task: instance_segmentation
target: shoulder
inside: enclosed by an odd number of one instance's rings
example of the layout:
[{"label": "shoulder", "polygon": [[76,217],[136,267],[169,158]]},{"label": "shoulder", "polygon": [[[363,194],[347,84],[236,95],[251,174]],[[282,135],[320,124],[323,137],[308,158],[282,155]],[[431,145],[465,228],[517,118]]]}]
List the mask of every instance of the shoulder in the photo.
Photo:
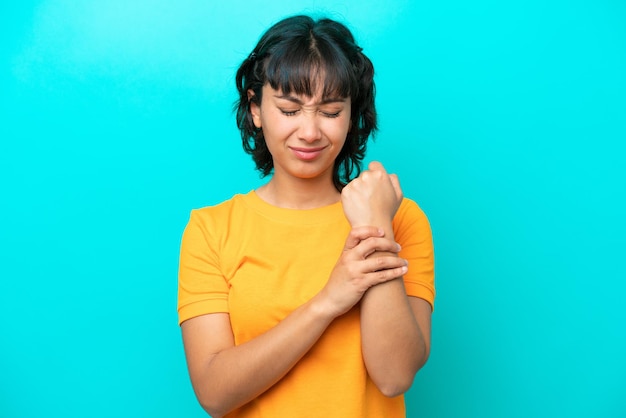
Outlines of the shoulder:
[{"label": "shoulder", "polygon": [[405,198],[401,204],[394,218],[393,224],[395,240],[403,247],[399,255],[409,261],[409,270],[404,276],[405,287],[408,295],[417,297],[425,300],[433,306],[435,297],[434,274],[434,250],[432,232],[426,215],[416,202]]},{"label": "shoulder", "polygon": [[394,218],[394,224],[396,223],[415,222],[428,223],[428,219],[425,213],[421,208],[414,200],[407,198],[403,198],[403,199]]},{"label": "shoulder", "polygon": [[245,206],[245,202],[249,194],[236,194],[231,198],[216,204],[194,209],[191,209],[190,222],[200,223],[205,225],[217,221],[222,221],[232,216],[233,212],[241,209]]},{"label": "shoulder", "polygon": [[404,198],[393,220],[393,224],[394,234],[396,238],[402,244],[407,241],[411,241],[416,239],[420,240],[432,240],[432,235],[429,221],[426,214],[414,200],[408,198]]},{"label": "shoulder", "polygon": [[229,199],[217,204],[194,209],[191,210],[190,216],[184,231],[183,237],[195,237],[196,239],[209,240],[225,233],[230,228],[232,223],[242,216],[242,212],[246,210],[246,205],[245,201],[247,194],[237,194]]}]

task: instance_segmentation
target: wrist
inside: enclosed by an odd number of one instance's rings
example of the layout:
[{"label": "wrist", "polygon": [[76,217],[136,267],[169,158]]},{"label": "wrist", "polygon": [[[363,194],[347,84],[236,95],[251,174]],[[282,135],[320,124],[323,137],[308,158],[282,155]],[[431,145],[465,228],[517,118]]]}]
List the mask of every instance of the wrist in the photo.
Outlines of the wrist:
[{"label": "wrist", "polygon": [[336,317],[340,316],[344,312],[338,312],[331,301],[326,297],[324,293],[325,289],[324,289],[316,295],[309,301],[307,309],[311,315],[315,318],[316,322],[319,321],[322,323],[329,323],[333,321]]},{"label": "wrist", "polygon": [[391,220],[372,220],[367,223],[357,223],[351,224],[352,229],[360,227],[375,227],[382,230],[384,233],[385,238],[392,239],[394,238],[393,230],[393,226]]}]

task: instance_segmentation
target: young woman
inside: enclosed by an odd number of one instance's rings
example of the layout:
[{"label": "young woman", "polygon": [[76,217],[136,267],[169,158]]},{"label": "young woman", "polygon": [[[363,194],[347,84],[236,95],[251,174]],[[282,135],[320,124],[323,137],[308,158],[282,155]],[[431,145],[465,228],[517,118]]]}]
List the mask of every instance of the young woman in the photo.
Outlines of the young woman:
[{"label": "young woman", "polygon": [[376,127],[373,67],[345,26],[333,20],[297,16],[285,19],[267,30],[235,76],[238,90],[237,119],[245,150],[252,155],[258,169],[271,179],[262,187],[214,206],[193,211],[183,236],[180,264],[178,309],[190,377],[199,402],[212,417],[405,417],[403,395],[429,356],[431,313],[434,299],[433,250],[430,229],[425,215],[413,201],[403,198],[397,178],[387,173],[381,164],[373,162],[365,172],[360,169],[369,136]]}]

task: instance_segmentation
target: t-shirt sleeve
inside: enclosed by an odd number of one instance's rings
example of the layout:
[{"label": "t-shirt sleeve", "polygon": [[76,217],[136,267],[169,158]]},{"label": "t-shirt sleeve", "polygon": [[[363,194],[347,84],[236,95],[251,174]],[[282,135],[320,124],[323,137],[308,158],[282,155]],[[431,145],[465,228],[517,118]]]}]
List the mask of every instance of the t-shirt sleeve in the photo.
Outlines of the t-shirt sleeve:
[{"label": "t-shirt sleeve", "polygon": [[434,276],[434,250],[431,229],[427,217],[415,202],[409,199],[404,199],[393,221],[394,233],[395,238],[402,248],[399,255],[408,260],[408,272],[403,276],[407,295],[421,298],[430,303],[434,310],[435,289]]},{"label": "t-shirt sleeve", "polygon": [[219,258],[217,249],[218,241],[216,237],[216,232],[207,213],[202,210],[193,210],[183,234],[180,255],[178,286],[178,308],[179,324],[190,318],[205,314],[221,312],[228,312],[228,284],[220,268]]}]

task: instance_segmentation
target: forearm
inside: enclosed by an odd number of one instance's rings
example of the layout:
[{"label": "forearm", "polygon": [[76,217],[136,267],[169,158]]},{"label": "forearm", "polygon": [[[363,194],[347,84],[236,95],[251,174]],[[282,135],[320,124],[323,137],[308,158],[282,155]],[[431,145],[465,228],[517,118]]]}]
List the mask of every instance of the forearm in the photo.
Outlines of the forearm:
[{"label": "forearm", "polygon": [[378,285],[368,290],[361,301],[361,320],[362,348],[364,360],[369,375],[380,390],[387,396],[396,396],[408,390],[416,373],[427,359],[427,352],[426,341],[418,325],[406,295],[402,279],[398,278],[392,281]]},{"label": "forearm", "polygon": [[[369,375],[382,392],[388,396],[396,396],[408,390],[416,373],[426,361],[428,355],[427,344],[416,319],[405,290],[403,281],[401,277],[370,288],[365,294],[361,302],[361,327],[363,356]],[[392,225],[384,225],[385,236],[393,236]],[[376,252],[369,257],[376,257],[388,255],[388,253]]]},{"label": "forearm", "polygon": [[321,336],[333,318],[324,312],[316,298],[298,308],[273,328],[261,335],[243,344],[225,349],[214,355],[204,366],[196,378],[194,385],[198,398],[205,409],[214,417],[219,417],[252,400],[277,382],[293,367]]}]

